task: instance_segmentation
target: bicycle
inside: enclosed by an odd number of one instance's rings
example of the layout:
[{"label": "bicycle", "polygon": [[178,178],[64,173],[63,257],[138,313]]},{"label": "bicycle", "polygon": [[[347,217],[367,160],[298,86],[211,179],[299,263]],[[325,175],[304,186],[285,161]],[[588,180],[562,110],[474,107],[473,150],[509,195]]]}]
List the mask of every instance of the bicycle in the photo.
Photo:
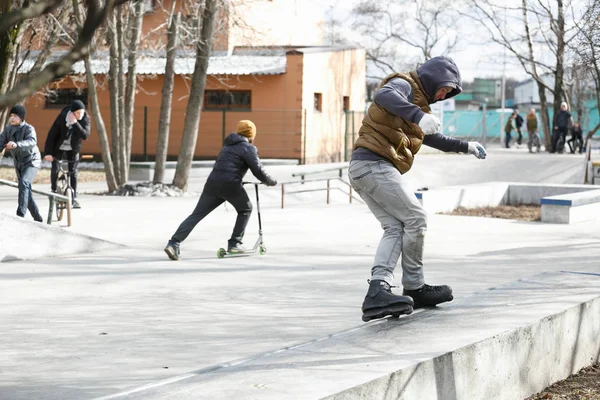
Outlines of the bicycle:
[{"label": "bicycle", "polygon": [[[64,153],[59,163],[59,168],[57,180],[57,193],[69,198],[73,201],[74,199],[74,191],[71,185],[71,179],[70,181],[71,173],[69,170],[68,165],[77,162],[64,159]],[[58,200],[56,203],[56,212],[57,220],[61,221],[64,214],[64,211],[67,207],[67,202]],[[93,155],[85,155],[80,157],[80,160],[86,160],[93,159]]]}]

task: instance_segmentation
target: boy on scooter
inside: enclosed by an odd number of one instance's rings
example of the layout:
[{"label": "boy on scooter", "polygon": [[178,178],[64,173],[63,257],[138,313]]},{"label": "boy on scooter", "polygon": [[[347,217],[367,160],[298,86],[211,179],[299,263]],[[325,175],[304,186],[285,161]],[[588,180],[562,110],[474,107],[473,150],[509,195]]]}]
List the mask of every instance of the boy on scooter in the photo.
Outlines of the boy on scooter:
[{"label": "boy on scooter", "polygon": [[228,253],[242,253],[246,250],[242,245],[242,241],[252,210],[252,204],[242,184],[243,178],[249,169],[256,178],[268,186],[274,186],[278,183],[265,171],[259,158],[257,149],[253,144],[256,134],[256,125],[250,120],[241,120],[238,124],[236,133],[232,133],[225,138],[224,145],[220,152],[206,183],[204,189],[194,210],[181,224],[166,246],[164,250],[171,260],[179,260],[180,254],[180,243],[184,241],[198,223],[215,209],[226,201],[233,205],[238,214],[231,237],[228,242]]}]

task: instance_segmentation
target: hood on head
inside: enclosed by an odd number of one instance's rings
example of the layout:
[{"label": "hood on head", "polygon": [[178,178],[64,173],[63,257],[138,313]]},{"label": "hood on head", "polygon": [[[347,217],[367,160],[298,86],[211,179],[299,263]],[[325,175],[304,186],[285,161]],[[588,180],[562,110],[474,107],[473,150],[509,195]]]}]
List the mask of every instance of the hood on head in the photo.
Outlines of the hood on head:
[{"label": "hood on head", "polygon": [[447,99],[455,96],[462,92],[462,80],[457,66],[451,58],[444,56],[437,56],[428,60],[417,69],[417,73],[426,92],[429,104],[435,103],[434,97],[437,90],[443,87],[453,87],[452,91],[444,98]]},{"label": "hood on head", "polygon": [[225,146],[229,146],[237,144],[241,142],[249,142],[247,138],[237,133],[231,133],[225,138],[224,143]]}]

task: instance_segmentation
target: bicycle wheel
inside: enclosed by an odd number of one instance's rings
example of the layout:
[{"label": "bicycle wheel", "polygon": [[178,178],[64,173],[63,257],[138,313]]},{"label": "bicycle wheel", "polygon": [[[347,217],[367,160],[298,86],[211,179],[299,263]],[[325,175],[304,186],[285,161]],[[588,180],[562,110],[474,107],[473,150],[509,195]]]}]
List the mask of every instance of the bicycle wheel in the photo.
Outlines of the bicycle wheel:
[{"label": "bicycle wheel", "polygon": [[[63,201],[57,200],[56,203],[56,208],[57,220],[60,221],[62,220],[64,213],[65,208],[66,210],[67,204],[67,203]],[[66,197],[71,197],[72,199],[72,189],[67,187],[62,187],[59,192],[60,193]]]}]

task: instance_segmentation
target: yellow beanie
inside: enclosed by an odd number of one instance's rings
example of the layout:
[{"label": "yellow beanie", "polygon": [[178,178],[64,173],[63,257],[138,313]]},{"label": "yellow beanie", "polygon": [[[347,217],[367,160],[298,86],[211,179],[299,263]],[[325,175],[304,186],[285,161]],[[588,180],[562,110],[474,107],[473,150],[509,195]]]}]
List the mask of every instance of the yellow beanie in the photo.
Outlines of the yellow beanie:
[{"label": "yellow beanie", "polygon": [[238,123],[237,129],[237,133],[252,140],[255,138],[256,134],[256,127],[254,123],[252,121],[248,120],[240,120]]}]

